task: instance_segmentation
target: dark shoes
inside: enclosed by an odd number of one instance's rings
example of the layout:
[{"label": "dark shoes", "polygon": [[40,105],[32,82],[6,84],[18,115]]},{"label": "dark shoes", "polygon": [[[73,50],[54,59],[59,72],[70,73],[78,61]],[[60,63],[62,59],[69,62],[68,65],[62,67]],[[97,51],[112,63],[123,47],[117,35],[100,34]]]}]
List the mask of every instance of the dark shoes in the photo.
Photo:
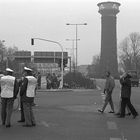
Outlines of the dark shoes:
[{"label": "dark shoes", "polygon": [[35,125],[37,124],[32,124],[33,127],[37,126]]},{"label": "dark shoes", "polygon": [[26,121],[25,120],[20,120],[17,122],[21,123]]},{"label": "dark shoes", "polygon": [[11,127],[10,123],[9,125],[6,125],[6,128],[10,128]]},{"label": "dark shoes", "polygon": [[114,111],[110,111],[107,113],[116,113]]},{"label": "dark shoes", "polygon": [[[122,114],[119,113],[114,114],[118,116]],[[129,116],[132,114],[130,113],[125,114],[128,116]]]},{"label": "dark shoes", "polygon": [[2,125],[5,125],[5,123],[2,123]]},{"label": "dark shoes", "polygon": [[98,108],[98,112],[103,113],[103,110],[99,109]]},{"label": "dark shoes", "polygon": [[21,125],[24,127],[32,127],[32,125]]},{"label": "dark shoes", "polygon": [[121,114],[119,113],[114,114],[118,116]]},{"label": "dark shoes", "polygon": [[134,116],[133,114],[133,119],[135,119],[138,115],[139,114],[135,114]]},{"label": "dark shoes", "polygon": [[[103,113],[104,111],[100,109],[98,109],[98,112]],[[116,113],[114,111],[110,111],[107,113]]]},{"label": "dark shoes", "polygon": [[122,115],[118,116],[118,118],[125,118],[125,116],[120,116]]},{"label": "dark shoes", "polygon": [[36,125],[37,124],[28,125],[26,124],[21,126],[26,127],[35,127]]},{"label": "dark shoes", "polygon": [[125,115],[129,116],[132,114],[130,113],[128,113]]}]

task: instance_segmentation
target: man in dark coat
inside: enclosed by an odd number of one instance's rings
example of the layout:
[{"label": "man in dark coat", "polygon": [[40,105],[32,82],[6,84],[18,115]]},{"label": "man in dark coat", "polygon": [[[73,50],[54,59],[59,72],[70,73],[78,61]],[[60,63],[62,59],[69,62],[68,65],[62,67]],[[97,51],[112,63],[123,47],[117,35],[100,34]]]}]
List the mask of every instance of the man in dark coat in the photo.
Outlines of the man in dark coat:
[{"label": "man in dark coat", "polygon": [[131,75],[127,73],[126,73],[120,78],[121,90],[121,100],[122,98],[121,105],[121,113],[119,117],[120,118],[124,118],[125,116],[125,111],[126,105],[127,105],[131,112],[133,116],[133,118],[137,118],[135,117],[139,115],[138,114],[135,109],[131,103],[130,99],[131,93],[131,78],[130,80],[131,76]]}]

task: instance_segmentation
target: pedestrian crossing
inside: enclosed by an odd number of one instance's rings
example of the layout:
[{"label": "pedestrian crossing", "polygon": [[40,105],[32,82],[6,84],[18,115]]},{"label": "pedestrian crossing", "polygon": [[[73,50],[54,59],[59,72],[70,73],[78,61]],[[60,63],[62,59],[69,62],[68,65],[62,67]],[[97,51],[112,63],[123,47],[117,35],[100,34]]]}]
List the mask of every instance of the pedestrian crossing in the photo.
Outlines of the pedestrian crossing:
[{"label": "pedestrian crossing", "polygon": [[[107,121],[107,126],[108,130],[112,130],[117,131],[118,130],[117,123],[113,121]],[[110,137],[110,140],[128,140],[122,135],[121,134],[121,138]],[[101,93],[101,97],[104,104],[105,97],[105,94],[103,93]],[[107,105],[107,107],[108,107],[108,106]]]}]

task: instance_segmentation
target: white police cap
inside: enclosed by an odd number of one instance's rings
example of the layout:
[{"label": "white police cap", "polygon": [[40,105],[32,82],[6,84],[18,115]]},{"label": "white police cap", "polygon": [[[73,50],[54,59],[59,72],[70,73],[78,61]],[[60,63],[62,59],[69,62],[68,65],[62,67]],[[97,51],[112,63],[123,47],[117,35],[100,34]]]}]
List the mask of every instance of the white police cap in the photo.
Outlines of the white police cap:
[{"label": "white police cap", "polygon": [[24,70],[27,71],[31,71],[33,70],[27,67],[24,67]]},{"label": "white police cap", "polygon": [[6,71],[10,72],[14,72],[12,69],[8,68],[6,68]]}]

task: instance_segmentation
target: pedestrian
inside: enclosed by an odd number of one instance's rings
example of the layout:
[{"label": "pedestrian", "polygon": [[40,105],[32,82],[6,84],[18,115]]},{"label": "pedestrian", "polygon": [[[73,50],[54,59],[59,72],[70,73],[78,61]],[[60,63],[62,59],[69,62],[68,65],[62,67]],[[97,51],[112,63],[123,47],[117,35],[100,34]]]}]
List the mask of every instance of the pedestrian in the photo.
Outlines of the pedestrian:
[{"label": "pedestrian", "polygon": [[39,71],[37,74],[37,89],[41,89],[41,73]]},{"label": "pedestrian", "polygon": [[[119,99],[119,103],[118,112],[114,115],[120,115],[121,113],[121,93],[120,91]],[[129,116],[131,115],[131,113],[127,105],[126,106],[126,111],[127,111],[126,115]],[[121,86],[120,84],[120,88],[121,90]]]},{"label": "pedestrian", "polygon": [[103,113],[108,103],[110,104],[112,110],[108,113],[114,113],[114,106],[113,102],[112,97],[113,90],[115,86],[115,81],[113,77],[112,77],[110,72],[108,70],[106,73],[106,80],[104,89],[104,93],[106,96],[105,97],[105,101],[103,106],[102,109],[98,109],[98,112]]},{"label": "pedestrian", "polygon": [[49,72],[46,76],[46,89],[51,89],[52,87],[52,76]]},{"label": "pedestrian", "polygon": [[57,78],[55,73],[53,73],[52,76],[52,82],[50,83],[52,83],[51,87],[54,89],[56,89],[57,85]]},{"label": "pedestrian", "polygon": [[[18,120],[19,124],[21,122],[25,122],[25,120],[23,108],[23,103],[21,97],[21,90],[20,91],[20,114],[21,112],[20,116],[20,120]],[[25,72],[23,70],[22,76],[19,82],[19,85],[20,89],[21,89],[25,76]]]},{"label": "pedestrian", "polygon": [[134,119],[138,116],[138,114],[135,109],[133,105],[132,105],[130,100],[131,94],[131,78],[130,80],[131,76],[129,73],[125,73],[120,79],[121,89],[121,112],[119,116],[117,117],[122,118],[126,117],[125,116],[125,109],[127,105],[132,114]]},{"label": "pedestrian", "polygon": [[33,76],[32,71],[32,69],[25,67],[24,66],[25,77],[23,81],[23,85],[22,83],[20,94],[21,94],[21,99],[23,103],[23,108],[25,119],[25,125],[22,126],[27,127],[37,126],[36,125],[35,119],[33,111],[32,106],[34,100],[35,94],[35,90],[37,83],[37,79]]},{"label": "pedestrian", "polygon": [[13,70],[9,68],[7,68],[6,71],[6,75],[2,77],[1,78],[0,86],[1,88],[1,105],[2,105],[1,109],[1,113],[2,125],[5,125],[7,127],[11,127],[11,118],[13,109],[14,99],[16,99],[19,89],[19,86],[17,80],[13,75],[12,77],[13,73]]}]

